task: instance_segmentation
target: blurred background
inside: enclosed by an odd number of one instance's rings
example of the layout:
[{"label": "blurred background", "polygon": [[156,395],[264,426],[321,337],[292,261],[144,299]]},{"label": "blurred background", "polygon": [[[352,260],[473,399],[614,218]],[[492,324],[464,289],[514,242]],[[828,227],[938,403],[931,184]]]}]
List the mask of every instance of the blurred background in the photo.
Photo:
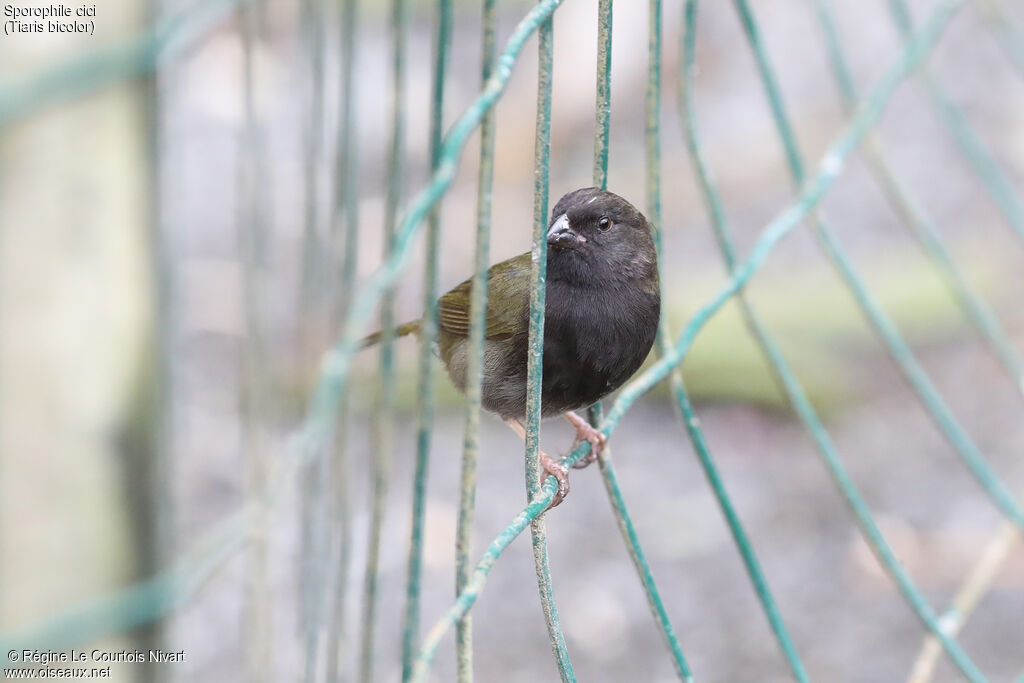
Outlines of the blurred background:
[{"label": "blurred background", "polygon": [[[262,491],[306,411],[321,356],[337,335],[342,247],[337,230],[338,134],[342,112],[340,2],[106,1],[97,5],[95,35],[16,34],[0,36],[0,610],[3,633],[22,633],[169,566]],[[924,631],[879,567],[732,305],[706,326],[682,367],[709,442],[809,672],[816,681],[906,681]],[[943,611],[968,573],[1003,528],[1002,518],[934,427],[804,225],[778,247],[747,289],[815,404],[898,556],[937,610]],[[658,388],[628,413],[613,438],[619,479],[673,624],[698,681],[789,681],[790,677],[667,392]],[[187,661],[160,666],[113,664],[114,680],[291,681],[305,677],[304,556],[327,542],[331,524],[303,522],[303,501],[322,501],[323,482],[308,474],[281,482],[281,494],[253,527],[256,540],[195,589],[162,622],[128,630],[87,624],[61,648],[184,650]],[[861,158],[855,155],[822,204],[824,215],[970,435],[1014,493],[1024,491],[1022,391],[968,321]],[[572,496],[548,517],[551,568],[566,638],[580,681],[671,681],[675,675],[617,530],[596,467],[572,474]],[[1024,343],[1024,246],[954,142],[920,79],[911,78],[895,93],[878,128],[890,162],[932,220],[971,284],[992,307],[1018,351]],[[708,3],[698,24],[696,99],[702,140],[743,255],[794,194],[756,68],[732,3]],[[959,12],[928,62],[1016,189],[1024,183],[1024,69],[1011,26],[1024,26],[1024,5],[976,2]],[[683,1],[665,0],[662,129],[665,307],[674,332],[727,280],[684,144],[676,93]],[[353,137],[357,147],[358,285],[380,265],[386,209],[391,96],[389,2],[358,1]],[[475,666],[479,681],[557,681],[537,594],[529,542],[520,537],[496,565],[474,613]],[[847,121],[811,2],[762,0],[754,8],[807,160],[816,161]],[[376,680],[398,680],[415,441],[416,342],[397,341],[397,410],[381,547],[375,661]],[[591,183],[597,2],[568,0],[556,13],[550,198]],[[497,110],[491,262],[529,250],[532,225],[536,38],[527,44]],[[451,604],[464,405],[440,372],[426,513],[422,619],[426,628]],[[614,11],[609,188],[643,207],[647,4],[618,2]],[[350,413],[341,435],[351,466],[343,486],[352,517],[339,666],[355,680],[371,504],[370,399],[379,381],[375,350],[355,362]],[[992,681],[1014,681],[1024,673],[1024,557],[1009,534],[1004,556],[960,641]],[[434,5],[416,0],[409,5],[402,207],[427,182]],[[499,420],[483,416],[473,558],[523,507],[522,443]],[[902,43],[885,2],[833,2],[840,38],[862,92],[890,67]],[[472,137],[442,208],[441,288],[449,289],[472,273],[479,139]],[[480,91],[480,3],[456,2],[444,120],[449,127]],[[396,289],[400,322],[420,316],[424,260],[420,246]],[[531,3],[499,2],[498,41],[501,46]],[[565,454],[573,438],[567,424],[545,423],[544,449]],[[434,665],[433,681],[455,680],[450,635]],[[933,681],[960,680],[941,657]],[[932,3],[911,2],[919,19]]]}]

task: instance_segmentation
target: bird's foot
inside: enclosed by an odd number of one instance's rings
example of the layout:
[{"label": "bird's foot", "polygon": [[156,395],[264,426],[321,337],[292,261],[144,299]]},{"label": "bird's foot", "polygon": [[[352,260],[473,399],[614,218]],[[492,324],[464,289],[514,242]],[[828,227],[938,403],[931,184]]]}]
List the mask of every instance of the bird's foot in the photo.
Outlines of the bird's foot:
[{"label": "bird's foot", "polygon": [[583,459],[572,466],[577,469],[582,469],[595,462],[607,443],[607,437],[600,431],[593,426],[589,422],[573,411],[568,411],[563,415],[577,429],[577,434],[573,444],[573,451],[579,443],[586,441],[591,444],[591,449]]},{"label": "bird's foot", "polygon": [[[558,461],[541,450],[539,454],[539,461],[544,470],[556,479],[558,485],[554,496],[546,511],[558,506],[569,493],[568,469]],[[509,418],[504,421],[525,441],[527,432],[519,419]],[[543,477],[540,484],[544,485]]]},{"label": "bird's foot", "polygon": [[544,451],[540,451],[539,456],[539,460],[541,465],[545,471],[556,479],[558,484],[555,494],[547,510],[549,510],[559,505],[569,493],[568,469],[557,460],[548,455]]}]

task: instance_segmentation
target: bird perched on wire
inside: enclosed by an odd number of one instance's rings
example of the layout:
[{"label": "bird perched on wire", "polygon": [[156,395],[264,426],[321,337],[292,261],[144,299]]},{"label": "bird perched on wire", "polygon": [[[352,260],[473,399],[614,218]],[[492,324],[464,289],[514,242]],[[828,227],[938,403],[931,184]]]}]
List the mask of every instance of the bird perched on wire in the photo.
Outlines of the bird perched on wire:
[{"label": "bird perched on wire", "polygon": [[[605,444],[605,437],[574,411],[595,403],[620,387],[643,363],[656,337],[660,312],[660,293],[657,261],[650,222],[631,203],[616,194],[595,188],[583,188],[564,195],[555,206],[547,231],[546,303],[541,401],[543,418],[562,415],[577,429],[576,443],[587,440],[592,450],[576,467],[591,464]],[[526,395],[531,256],[529,252],[494,265],[488,272],[489,291],[486,321],[481,405],[500,416],[525,440]],[[466,280],[439,298],[439,352],[454,386],[465,392],[470,322],[471,280]],[[558,505],[569,492],[568,469],[542,451],[539,458],[543,468],[558,480],[558,489],[550,507]],[[419,332],[419,320],[397,327],[396,337]],[[363,339],[363,348],[381,341],[379,331]]]}]

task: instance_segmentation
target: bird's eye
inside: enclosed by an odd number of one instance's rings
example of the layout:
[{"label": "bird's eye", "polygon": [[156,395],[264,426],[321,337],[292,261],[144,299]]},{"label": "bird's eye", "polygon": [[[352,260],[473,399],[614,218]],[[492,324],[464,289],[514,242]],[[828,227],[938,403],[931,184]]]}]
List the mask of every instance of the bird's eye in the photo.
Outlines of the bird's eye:
[{"label": "bird's eye", "polygon": [[602,216],[599,220],[598,225],[599,229],[603,232],[608,230],[611,226],[611,220],[606,216]]}]

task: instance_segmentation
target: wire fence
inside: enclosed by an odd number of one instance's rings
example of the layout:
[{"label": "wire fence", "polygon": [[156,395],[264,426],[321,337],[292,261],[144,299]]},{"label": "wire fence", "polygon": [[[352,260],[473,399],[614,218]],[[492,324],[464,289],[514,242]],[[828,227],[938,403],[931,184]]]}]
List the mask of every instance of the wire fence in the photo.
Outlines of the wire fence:
[{"label": "wire fence", "polygon": [[[62,648],[165,618],[188,601],[230,558],[262,542],[266,511],[288,496],[298,475],[320,484],[303,501],[303,628],[306,680],[317,680],[324,659],[329,680],[340,680],[352,639],[341,617],[353,558],[347,456],[337,436],[347,423],[346,397],[358,343],[379,308],[385,328],[372,430],[374,448],[371,528],[361,609],[359,681],[374,680],[378,560],[388,493],[396,373],[393,346],[394,286],[414,257],[413,242],[425,230],[424,310],[418,367],[416,452],[402,645],[402,681],[426,681],[442,639],[454,627],[458,681],[473,680],[471,610],[496,562],[517,536],[530,527],[540,599],[561,680],[576,680],[558,615],[543,515],[555,492],[555,481],[541,481],[538,469],[540,424],[552,83],[553,16],[562,0],[541,0],[523,17],[499,53],[495,33],[496,0],[484,0],[482,86],[475,100],[445,132],[443,116],[452,28],[452,0],[437,0],[430,131],[431,176],[428,184],[404,203],[401,173],[404,154],[407,0],[391,0],[392,115],[383,262],[362,287],[355,289],[355,250],[359,242],[358,147],[352,102],[358,55],[352,47],[360,20],[357,0],[341,4],[342,105],[332,202],[334,236],[344,257],[334,314],[343,331],[335,346],[325,353],[304,420],[258,478],[249,504],[217,525],[202,541],[156,577],[0,637],[0,650]],[[925,61],[964,0],[940,0],[916,28],[903,0],[889,0],[894,23],[906,41],[899,56],[876,84],[859,96],[828,0],[814,0],[813,9],[848,121],[815,166],[805,165],[754,13],[747,0],[734,0],[772,113],[794,187],[794,201],[767,224],[745,260],[737,251],[725,205],[702,147],[694,92],[698,0],[685,0],[678,87],[679,120],[729,279],[675,337],[663,319],[657,342],[657,362],[627,383],[606,413],[597,405],[589,419],[609,438],[638,398],[668,379],[672,396],[778,645],[796,681],[811,681],[722,477],[678,369],[704,325],[735,297],[747,328],[773,370],[867,542],[930,637],[915,668],[916,681],[926,680],[943,651],[967,681],[988,680],[955,637],[1024,526],[1024,510],[959,422],[824,220],[818,207],[854,152],[862,150],[874,177],[1003,368],[1024,391],[1024,368],[1020,353],[983,297],[972,287],[908,185],[895,173],[875,127],[892,95],[907,77],[921,77],[945,126],[1011,228],[1024,238],[1024,204],[1015,188]],[[953,606],[943,612],[930,604],[889,545],[809,398],[744,289],[780,242],[805,222],[943,436],[1007,521]],[[495,110],[528,39],[536,32],[539,46],[525,474],[528,503],[473,563],[471,543],[475,497],[494,160]],[[420,610],[425,504],[435,400],[434,387],[442,204],[470,139],[479,129],[481,135],[465,423],[456,553],[456,600],[424,633]],[[199,42],[232,10],[240,11],[247,34],[255,30],[249,4],[239,0],[200,2],[125,44],[93,53],[0,89],[0,127],[73,95],[154,72],[166,59]],[[621,491],[610,448],[598,459],[609,502],[679,680],[695,680],[656,584]],[[662,2],[649,0],[648,78],[645,101],[646,213],[661,238]],[[593,179],[596,186],[607,185],[610,132],[612,0],[599,0]],[[1021,67],[1020,36],[995,2],[984,2],[984,8],[1009,59]],[[561,461],[568,467],[580,461],[591,448],[585,441]],[[316,250],[305,254],[304,272],[316,277]],[[306,18],[311,28],[323,23],[311,1]],[[323,50],[311,47],[313,70],[322,69]]]}]

